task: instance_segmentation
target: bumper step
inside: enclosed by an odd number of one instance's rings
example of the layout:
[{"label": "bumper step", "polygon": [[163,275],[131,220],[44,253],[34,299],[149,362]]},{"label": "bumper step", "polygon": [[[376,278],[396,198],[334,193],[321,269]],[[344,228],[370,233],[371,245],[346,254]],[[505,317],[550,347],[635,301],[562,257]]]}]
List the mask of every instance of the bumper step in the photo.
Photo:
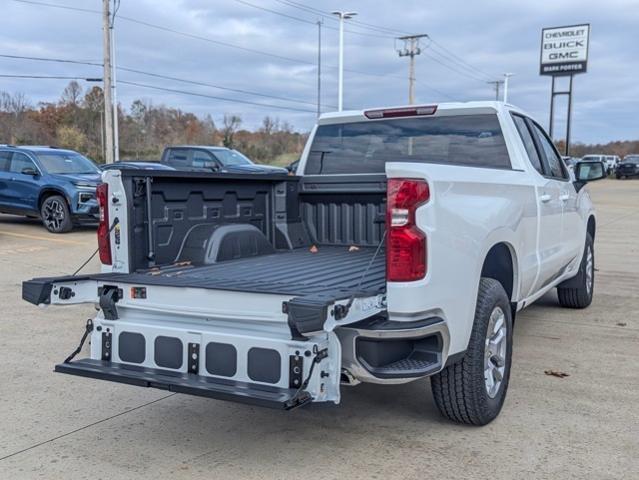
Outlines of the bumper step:
[{"label": "bumper step", "polygon": [[93,359],[84,359],[67,363],[58,364],[54,367],[56,372],[146,387],[156,388],[175,392],[249,404],[272,408],[288,410],[302,406],[312,401],[311,395],[304,391],[297,395],[297,389],[287,389],[243,382],[206,377],[197,375],[128,365]]}]

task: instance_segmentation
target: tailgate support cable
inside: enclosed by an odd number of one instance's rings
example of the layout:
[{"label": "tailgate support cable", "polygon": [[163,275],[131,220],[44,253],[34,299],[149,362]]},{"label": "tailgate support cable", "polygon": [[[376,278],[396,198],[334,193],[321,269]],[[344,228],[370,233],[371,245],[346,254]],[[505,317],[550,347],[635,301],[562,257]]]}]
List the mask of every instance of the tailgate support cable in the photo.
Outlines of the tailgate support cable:
[{"label": "tailgate support cable", "polygon": [[[76,276],[93,258],[99,251],[98,247],[91,255],[79,268],[77,268],[71,276]],[[118,223],[119,225],[119,219],[116,217],[110,227],[106,234],[108,237],[113,230]]]},{"label": "tailgate support cable", "polygon": [[376,249],[373,256],[369,262],[362,275],[356,288],[356,292],[351,295],[347,303],[344,305],[339,304],[335,306],[335,316],[336,320],[340,320],[346,317],[355,299],[358,295],[357,291],[361,286],[367,274],[379,253],[384,243],[386,238],[387,230],[384,230],[382,237]]},{"label": "tailgate support cable", "polygon": [[82,337],[79,345],[64,361],[65,364],[70,363],[73,358],[81,351],[84,344],[88,336],[93,330],[93,321],[90,319],[88,319],[85,327],[85,331]]}]

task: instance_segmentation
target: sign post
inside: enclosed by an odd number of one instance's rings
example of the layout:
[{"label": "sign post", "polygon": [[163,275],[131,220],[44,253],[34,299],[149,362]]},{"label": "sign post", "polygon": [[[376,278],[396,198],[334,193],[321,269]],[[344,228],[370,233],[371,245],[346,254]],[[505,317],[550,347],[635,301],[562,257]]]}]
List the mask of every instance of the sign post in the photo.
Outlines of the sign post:
[{"label": "sign post", "polygon": [[[553,138],[554,104],[555,97],[559,95],[568,95],[568,107],[566,133],[565,156],[569,155],[571,127],[573,80],[574,75],[580,73],[586,73],[587,69],[588,53],[590,30],[590,24],[576,25],[542,29],[542,35],[540,59],[540,75],[552,75],[549,132],[551,138]],[[555,91],[556,76],[569,76],[569,86],[567,91]]]}]

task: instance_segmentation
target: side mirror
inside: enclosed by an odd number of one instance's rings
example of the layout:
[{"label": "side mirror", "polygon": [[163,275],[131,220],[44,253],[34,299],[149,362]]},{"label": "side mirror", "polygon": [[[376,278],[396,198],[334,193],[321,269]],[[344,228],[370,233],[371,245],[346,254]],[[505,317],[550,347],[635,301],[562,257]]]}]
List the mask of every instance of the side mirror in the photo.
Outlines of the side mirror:
[{"label": "side mirror", "polygon": [[35,168],[31,167],[27,167],[22,169],[21,173],[25,175],[36,176],[40,175],[39,174],[39,173]]},{"label": "side mirror", "polygon": [[578,192],[587,182],[599,180],[607,177],[607,167],[604,162],[579,162],[574,166],[575,184]]},{"label": "side mirror", "polygon": [[578,182],[588,182],[603,179],[607,177],[607,168],[603,162],[578,162],[575,168],[575,177]]}]

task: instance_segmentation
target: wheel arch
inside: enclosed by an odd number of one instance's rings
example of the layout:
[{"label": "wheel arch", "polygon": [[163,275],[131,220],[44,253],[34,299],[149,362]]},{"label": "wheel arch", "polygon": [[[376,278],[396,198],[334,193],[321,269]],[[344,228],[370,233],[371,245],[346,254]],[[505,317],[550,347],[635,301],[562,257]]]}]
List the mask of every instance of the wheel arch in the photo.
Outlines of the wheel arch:
[{"label": "wheel arch", "polygon": [[513,314],[513,320],[516,309],[516,300],[518,293],[518,266],[516,253],[514,248],[510,243],[501,241],[495,244],[489,249],[484,258],[481,271],[480,277],[492,278],[500,283],[504,289],[511,303],[511,310]]},{"label": "wheel arch", "polygon": [[45,187],[40,191],[37,204],[38,212],[42,209],[42,205],[46,198],[55,195],[59,195],[63,197],[67,203],[70,209],[71,206],[69,199],[67,194],[61,189],[54,187]]}]

